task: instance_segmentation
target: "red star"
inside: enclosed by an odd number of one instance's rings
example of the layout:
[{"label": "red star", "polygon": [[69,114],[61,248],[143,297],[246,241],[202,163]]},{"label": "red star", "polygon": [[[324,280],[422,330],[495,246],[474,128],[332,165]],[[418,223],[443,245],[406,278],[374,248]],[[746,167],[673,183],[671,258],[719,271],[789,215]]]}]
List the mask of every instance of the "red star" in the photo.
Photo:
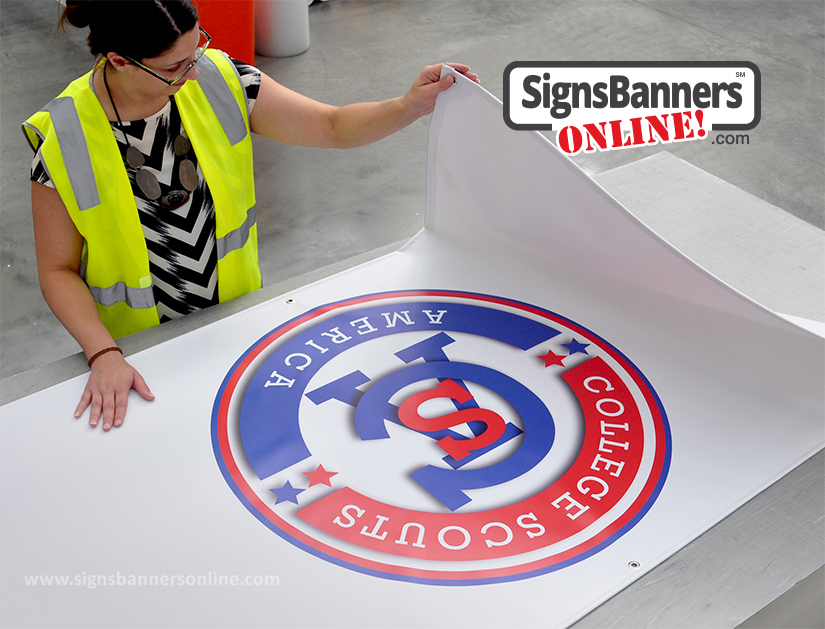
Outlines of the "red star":
[{"label": "red star", "polygon": [[323,484],[331,487],[331,477],[337,474],[337,472],[330,472],[325,470],[322,465],[319,465],[316,471],[303,474],[310,479],[309,488],[317,484]]},{"label": "red star", "polygon": [[549,350],[546,355],[538,356],[540,359],[544,360],[545,364],[545,368],[552,365],[556,365],[563,366],[563,359],[566,357],[556,355],[556,354]]}]

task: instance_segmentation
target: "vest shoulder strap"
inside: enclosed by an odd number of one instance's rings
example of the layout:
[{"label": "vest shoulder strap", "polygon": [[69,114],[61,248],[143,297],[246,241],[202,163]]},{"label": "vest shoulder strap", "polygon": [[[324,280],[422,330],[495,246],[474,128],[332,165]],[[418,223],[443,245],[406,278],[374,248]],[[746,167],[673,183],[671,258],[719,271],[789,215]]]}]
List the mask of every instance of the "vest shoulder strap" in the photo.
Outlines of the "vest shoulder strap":
[{"label": "vest shoulder strap", "polygon": [[[234,93],[227,79],[227,75],[231,69],[237,79],[237,86],[242,91],[240,80],[233,63],[219,51],[207,52],[198,63],[199,76],[197,82],[221,124],[231,145],[235,145],[244,139],[247,134],[247,127],[244,115],[239,106],[238,99]],[[225,66],[223,73],[218,64]]]}]

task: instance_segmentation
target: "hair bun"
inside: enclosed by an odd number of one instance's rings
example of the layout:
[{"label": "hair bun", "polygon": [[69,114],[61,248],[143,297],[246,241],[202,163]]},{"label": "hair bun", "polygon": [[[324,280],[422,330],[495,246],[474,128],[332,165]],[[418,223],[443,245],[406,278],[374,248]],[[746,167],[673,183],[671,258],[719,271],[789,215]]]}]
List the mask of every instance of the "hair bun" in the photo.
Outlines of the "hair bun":
[{"label": "hair bun", "polygon": [[197,9],[190,0],[67,0],[58,25],[58,29],[65,29],[66,23],[79,28],[89,27],[88,48],[93,55],[105,55],[112,51],[137,59],[152,58],[174,45],[178,38],[195,27],[198,21]]},{"label": "hair bun", "polygon": [[61,27],[66,22],[77,28],[84,28],[89,26],[91,17],[91,0],[65,0],[66,7],[60,20]]}]

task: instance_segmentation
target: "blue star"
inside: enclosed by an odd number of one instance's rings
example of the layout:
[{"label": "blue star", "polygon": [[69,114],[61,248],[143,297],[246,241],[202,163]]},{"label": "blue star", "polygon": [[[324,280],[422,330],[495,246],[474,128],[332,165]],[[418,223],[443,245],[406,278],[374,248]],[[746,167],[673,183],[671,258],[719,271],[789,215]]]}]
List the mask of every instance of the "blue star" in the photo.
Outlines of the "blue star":
[{"label": "blue star", "polygon": [[590,345],[581,343],[574,339],[570,343],[566,344],[563,344],[563,346],[568,348],[569,355],[576,353],[588,354],[585,348]]},{"label": "blue star", "polygon": [[290,481],[287,481],[280,489],[270,489],[270,491],[276,494],[277,498],[275,504],[288,501],[298,505],[297,495],[304,491],[303,489],[292,488]]}]

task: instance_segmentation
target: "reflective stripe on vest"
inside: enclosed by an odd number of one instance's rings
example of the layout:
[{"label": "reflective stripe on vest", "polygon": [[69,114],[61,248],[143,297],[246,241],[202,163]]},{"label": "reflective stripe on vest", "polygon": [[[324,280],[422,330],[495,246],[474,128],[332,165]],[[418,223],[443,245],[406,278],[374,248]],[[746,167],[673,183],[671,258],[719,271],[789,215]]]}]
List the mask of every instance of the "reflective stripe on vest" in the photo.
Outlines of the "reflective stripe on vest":
[{"label": "reflective stripe on vest", "polygon": [[222,126],[231,144],[235,145],[246,137],[246,126],[243,115],[240,110],[237,102],[216,64],[212,59],[204,54],[198,63],[198,71],[203,77],[199,82],[201,88]]},{"label": "reflective stripe on vest", "polygon": [[87,210],[100,204],[100,200],[86,140],[73,99],[68,97],[54,99],[40,111],[49,112],[52,123],[64,160],[66,170],[80,211]]},{"label": "reflective stripe on vest", "polygon": [[219,260],[224,258],[227,254],[235,250],[240,249],[245,245],[249,238],[250,230],[256,223],[256,207],[254,206],[247,211],[247,217],[242,225],[221,238],[217,238],[217,255]]},{"label": "reflective stripe on vest", "polygon": [[112,286],[104,288],[90,286],[88,287],[93,297],[94,301],[103,306],[112,306],[119,302],[125,302],[129,307],[141,309],[155,307],[155,301],[152,287],[140,288],[128,287],[124,282],[120,282]]},{"label": "reflective stripe on vest", "polygon": [[[89,290],[93,297],[94,301],[102,306],[112,306],[119,302],[123,302],[131,308],[138,308],[142,309],[155,307],[155,303],[152,285],[140,288],[126,286],[125,282],[120,282],[108,287],[99,287],[88,285]],[[86,268],[85,264],[81,262],[79,273],[80,277],[85,281],[86,273]]]}]

